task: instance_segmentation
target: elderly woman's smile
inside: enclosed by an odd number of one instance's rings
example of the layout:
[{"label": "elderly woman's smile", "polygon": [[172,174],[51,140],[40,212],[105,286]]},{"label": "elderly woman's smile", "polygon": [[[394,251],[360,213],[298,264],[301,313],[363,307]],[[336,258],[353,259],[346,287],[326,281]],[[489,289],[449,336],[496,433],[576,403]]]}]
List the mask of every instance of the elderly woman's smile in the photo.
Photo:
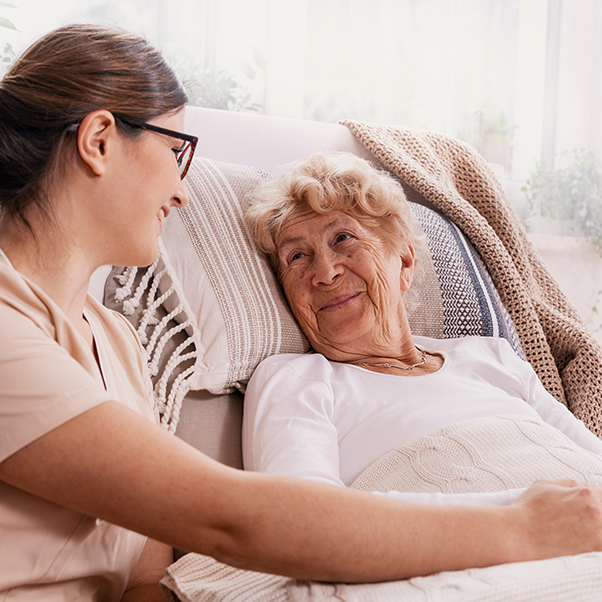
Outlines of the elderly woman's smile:
[{"label": "elderly woman's smile", "polygon": [[357,299],[361,293],[359,291],[350,293],[339,295],[324,304],[318,311],[336,311],[349,305],[353,301]]}]

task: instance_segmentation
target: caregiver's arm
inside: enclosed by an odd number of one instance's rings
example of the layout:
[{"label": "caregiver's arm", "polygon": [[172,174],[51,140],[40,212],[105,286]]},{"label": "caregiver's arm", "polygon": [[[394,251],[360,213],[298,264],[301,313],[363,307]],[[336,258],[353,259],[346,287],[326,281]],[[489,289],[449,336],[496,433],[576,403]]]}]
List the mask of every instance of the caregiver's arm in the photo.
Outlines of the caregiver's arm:
[{"label": "caregiver's arm", "polygon": [[50,431],[0,464],[0,478],[8,483],[59,504],[123,526],[178,547],[210,555],[236,566],[320,580],[363,581],[383,580],[469,567],[555,556],[602,549],[602,492],[580,487],[550,487],[532,493],[530,499],[505,507],[443,507],[406,504],[347,489],[282,477],[238,471],[219,464],[118,403],[106,402]]}]

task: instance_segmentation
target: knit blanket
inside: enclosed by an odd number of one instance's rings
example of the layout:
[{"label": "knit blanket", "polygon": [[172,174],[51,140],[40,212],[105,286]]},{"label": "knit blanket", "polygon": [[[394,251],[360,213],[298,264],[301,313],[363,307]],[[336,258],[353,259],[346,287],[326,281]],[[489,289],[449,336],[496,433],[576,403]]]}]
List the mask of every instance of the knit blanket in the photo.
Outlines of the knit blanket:
[{"label": "knit blanket", "polygon": [[515,324],[526,356],[546,388],[557,400],[563,403],[597,435],[602,437],[602,347],[588,329],[546,268],[537,251],[529,240],[516,213],[510,205],[500,184],[484,159],[468,145],[440,134],[356,121],[347,120],[340,122],[349,128],[359,141],[406,184],[432,204],[463,230],[483,259],[506,307]]},{"label": "knit blanket", "polygon": [[236,569],[219,563],[211,558],[190,553],[168,569],[168,575],[161,583],[165,599],[174,602],[383,602],[590,602],[599,600],[602,589],[602,553],[591,553],[540,561],[524,562],[456,572],[443,572],[432,576],[412,578],[407,580],[368,584],[341,584],[310,582]]},{"label": "knit blanket", "polygon": [[596,487],[602,487],[602,458],[581,448],[552,426],[540,420],[520,415],[504,415],[469,420],[452,424],[417,439],[388,453],[368,467],[352,484],[352,488],[375,492],[399,491],[408,492],[476,493],[525,488],[540,479],[556,480],[569,479]]},{"label": "knit blanket", "polygon": [[[198,554],[188,554],[170,567],[161,584],[168,599],[195,602],[236,600],[245,601],[317,602],[322,600],[391,602],[401,600],[409,602],[467,601],[476,602],[578,602],[598,599],[602,590],[602,552],[575,556],[442,573],[400,581],[370,584],[340,584],[309,582],[234,568]],[[389,453],[366,469],[354,484],[355,488],[371,491],[401,491],[457,493],[497,491],[529,485],[538,478],[572,478],[596,486],[602,486],[602,458],[581,449],[555,429],[538,420],[522,416],[502,416],[477,419],[454,424],[422,437]]]}]

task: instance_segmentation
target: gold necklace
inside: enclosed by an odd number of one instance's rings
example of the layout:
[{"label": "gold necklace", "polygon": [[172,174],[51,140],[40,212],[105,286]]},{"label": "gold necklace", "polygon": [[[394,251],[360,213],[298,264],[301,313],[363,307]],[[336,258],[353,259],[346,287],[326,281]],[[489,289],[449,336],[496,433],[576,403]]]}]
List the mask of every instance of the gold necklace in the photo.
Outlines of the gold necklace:
[{"label": "gold necklace", "polygon": [[417,350],[421,352],[422,356],[420,361],[410,366],[398,366],[393,364],[387,363],[375,363],[357,362],[356,365],[367,366],[373,366],[391,368],[396,368],[402,370],[411,370],[417,367],[421,366],[425,364],[427,359],[427,355],[425,351],[420,349],[416,347]]}]

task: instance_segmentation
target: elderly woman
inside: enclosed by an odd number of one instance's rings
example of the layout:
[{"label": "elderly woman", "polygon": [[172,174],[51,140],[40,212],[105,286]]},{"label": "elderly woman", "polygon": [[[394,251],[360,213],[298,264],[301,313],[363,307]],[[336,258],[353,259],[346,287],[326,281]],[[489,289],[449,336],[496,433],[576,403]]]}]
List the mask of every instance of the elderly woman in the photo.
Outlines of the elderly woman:
[{"label": "elderly woman", "polygon": [[[479,491],[485,494],[448,496],[408,495],[406,500],[475,503],[507,503],[535,479],[568,477],[593,484],[602,484],[602,442],[544,389],[530,365],[517,356],[505,339],[479,337],[439,340],[413,336],[408,321],[408,297],[415,269],[415,242],[410,226],[409,208],[402,188],[395,180],[351,154],[317,154],[299,163],[257,192],[247,212],[248,227],[262,249],[269,255],[293,313],[314,349],[314,354],[273,356],[262,363],[253,376],[246,392],[243,440],[245,469],[291,475],[348,487],[389,453],[389,470],[394,449],[402,463],[393,481],[414,492]],[[479,459],[450,456],[454,449],[445,443],[452,437],[467,443]],[[458,463],[462,464],[461,478],[451,482]]]}]

